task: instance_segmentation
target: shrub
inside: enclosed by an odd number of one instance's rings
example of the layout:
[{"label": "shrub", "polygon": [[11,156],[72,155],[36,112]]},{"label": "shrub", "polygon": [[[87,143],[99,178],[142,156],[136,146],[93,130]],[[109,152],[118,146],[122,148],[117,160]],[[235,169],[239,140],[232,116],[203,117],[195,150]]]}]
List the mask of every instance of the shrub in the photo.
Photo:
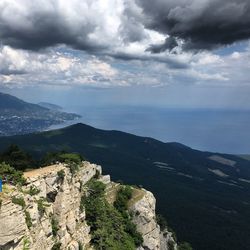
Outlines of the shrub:
[{"label": "shrub", "polygon": [[26,236],[23,240],[23,250],[29,250],[30,248],[30,241]]},{"label": "shrub", "polygon": [[87,187],[88,185],[88,190],[90,194],[93,198],[102,197],[104,195],[104,191],[106,187],[107,186],[103,183],[94,179],[93,179],[88,183]]},{"label": "shrub", "polygon": [[61,170],[57,172],[57,177],[58,175],[59,180],[64,180],[65,175],[65,171],[63,170]]},{"label": "shrub", "polygon": [[157,214],[156,217],[157,224],[160,226],[161,231],[164,231],[167,227],[167,222],[165,218],[165,217],[160,214]]},{"label": "shrub", "polygon": [[32,227],[32,221],[30,215],[31,214],[27,211],[25,211],[25,219],[27,227],[30,228]]},{"label": "shrub", "polygon": [[83,212],[84,210],[85,200],[85,196],[82,196],[80,202],[80,212]]},{"label": "shrub", "polygon": [[74,175],[79,169],[79,165],[77,163],[69,161],[64,162],[66,163],[69,168],[72,175]]},{"label": "shrub", "polygon": [[56,236],[59,229],[58,221],[53,217],[52,217],[51,221],[52,233],[54,237]]},{"label": "shrub", "polygon": [[52,152],[48,153],[43,157],[42,162],[43,165],[53,164],[57,162],[64,162],[68,161],[78,163],[76,164],[80,164],[84,159],[80,154],[75,153],[57,152]]},{"label": "shrub", "polygon": [[30,186],[29,192],[28,192],[31,196],[36,195],[40,193],[40,191],[37,187],[33,186]]},{"label": "shrub", "polygon": [[127,210],[127,205],[129,200],[131,199],[132,195],[132,188],[129,186],[122,186],[118,192],[117,195],[116,199],[114,203],[115,208],[120,212],[122,212],[122,213]]},{"label": "shrub", "polygon": [[168,227],[168,231],[172,233],[172,236],[175,242],[177,242],[177,237],[175,231],[170,227]]},{"label": "shrub", "polygon": [[64,162],[68,161],[73,162],[77,164],[80,164],[81,163],[83,159],[81,155],[80,154],[72,153],[61,153],[63,154],[59,154],[59,160]]},{"label": "shrub", "polygon": [[23,197],[12,197],[12,203],[16,204],[20,206],[24,209],[26,205],[24,200]]},{"label": "shrub", "polygon": [[4,163],[0,163],[0,177],[3,181],[3,183],[6,183],[16,185],[21,185],[25,184],[25,180],[23,176],[23,173],[20,171],[15,170],[15,168],[10,166],[10,165],[3,162]]},{"label": "shrub", "polygon": [[80,242],[78,242],[79,248],[79,250],[83,250],[83,244]]},{"label": "shrub", "polygon": [[44,199],[43,198],[39,198],[41,199],[37,200],[38,210],[41,216],[45,213],[46,209],[45,206],[46,208],[45,202],[44,204]]},{"label": "shrub", "polygon": [[169,240],[167,244],[168,244],[168,249],[171,250],[175,250],[175,245],[174,241],[170,240]]}]

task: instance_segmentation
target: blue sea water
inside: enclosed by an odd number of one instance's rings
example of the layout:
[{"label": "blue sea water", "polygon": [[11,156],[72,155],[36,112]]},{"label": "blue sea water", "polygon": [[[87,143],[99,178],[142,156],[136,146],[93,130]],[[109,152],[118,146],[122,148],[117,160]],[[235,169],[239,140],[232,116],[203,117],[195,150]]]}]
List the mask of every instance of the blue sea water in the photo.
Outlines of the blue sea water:
[{"label": "blue sea water", "polygon": [[102,129],[113,130],[118,130],[138,135],[151,137],[166,142],[179,142],[196,149],[207,151],[240,154],[250,154],[250,111],[228,110],[189,109],[180,109],[153,107],[131,106],[102,106],[97,107],[89,106],[73,106],[66,110],[77,113],[83,116],[79,120],[52,127],[57,128],[80,122]]}]

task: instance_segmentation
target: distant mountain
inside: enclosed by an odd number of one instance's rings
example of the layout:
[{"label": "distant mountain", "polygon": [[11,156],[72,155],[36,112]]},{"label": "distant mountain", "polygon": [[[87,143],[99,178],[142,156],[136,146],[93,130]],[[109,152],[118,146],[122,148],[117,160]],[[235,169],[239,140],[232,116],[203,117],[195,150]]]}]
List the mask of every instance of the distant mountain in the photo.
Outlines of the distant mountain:
[{"label": "distant mountain", "polygon": [[39,102],[38,105],[45,108],[52,110],[57,110],[58,111],[62,110],[62,107],[61,107],[57,105],[45,102]]},{"label": "distant mountain", "polygon": [[81,117],[75,114],[62,112],[56,110],[47,108],[39,105],[26,102],[13,96],[8,94],[0,93],[0,135],[5,136],[12,135],[29,133],[43,130],[49,128],[49,126],[62,123],[68,120],[72,120]]},{"label": "distant mountain", "polygon": [[48,111],[48,109],[47,109],[35,104],[28,103],[18,98],[8,94],[2,93],[0,93],[0,110],[2,115],[2,112],[10,111],[10,110],[17,113],[19,112],[28,111]]},{"label": "distant mountain", "polygon": [[117,131],[105,131],[81,124],[77,124],[67,128],[34,134],[0,138],[0,150],[4,150],[9,145],[15,143],[38,158],[50,151],[58,151],[63,150],[81,153],[88,160],[102,165],[105,173],[110,173],[115,180],[121,180],[127,183],[141,185],[153,192],[157,199],[158,211],[166,217],[169,224],[177,233],[179,240],[191,242],[194,248],[200,250],[246,250],[250,247],[250,161],[231,155],[199,151],[177,143],[166,143],[150,138],[137,136]]}]

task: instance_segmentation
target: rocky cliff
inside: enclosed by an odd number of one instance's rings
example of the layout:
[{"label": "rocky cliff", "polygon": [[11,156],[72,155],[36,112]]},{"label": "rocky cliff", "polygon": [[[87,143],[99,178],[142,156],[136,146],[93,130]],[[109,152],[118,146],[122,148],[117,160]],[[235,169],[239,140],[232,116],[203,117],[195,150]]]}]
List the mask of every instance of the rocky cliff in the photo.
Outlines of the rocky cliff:
[{"label": "rocky cliff", "polygon": [[[17,250],[40,249],[38,250],[57,249],[67,249],[71,250],[84,249],[93,249],[90,243],[91,239],[90,228],[85,219],[85,210],[80,208],[82,193],[87,182],[93,178],[97,178],[102,182],[106,184],[106,196],[109,203],[114,201],[119,184],[110,181],[110,177],[101,175],[102,171],[100,166],[86,162],[82,162],[81,166],[75,171],[64,164],[59,163],[55,165],[42,168],[27,172],[24,175],[26,179],[26,184],[21,187],[17,187],[5,185],[1,195],[0,220],[0,249],[5,250],[13,249]],[[143,240],[143,244],[139,249],[155,250],[172,249],[176,249],[176,245],[170,232],[166,230],[162,232],[156,222],[155,207],[156,202],[153,194],[144,189],[133,188],[133,198],[129,202],[129,209],[133,217],[133,221],[136,225],[138,231],[142,234]]]}]

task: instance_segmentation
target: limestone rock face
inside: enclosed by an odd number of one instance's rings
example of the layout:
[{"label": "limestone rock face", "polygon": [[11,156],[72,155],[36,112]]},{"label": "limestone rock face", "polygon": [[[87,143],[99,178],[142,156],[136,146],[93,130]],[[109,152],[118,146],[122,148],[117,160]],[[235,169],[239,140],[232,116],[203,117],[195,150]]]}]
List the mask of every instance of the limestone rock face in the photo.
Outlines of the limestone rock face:
[{"label": "limestone rock face", "polygon": [[[95,176],[97,171],[101,174],[101,167],[87,162],[83,162],[79,170],[73,175],[67,165],[59,164],[31,171],[24,174],[28,184],[20,190],[14,189],[5,195],[0,211],[0,249],[13,249],[20,250],[25,249],[44,250],[51,249],[55,243],[61,243],[61,249],[79,249],[79,243],[84,248],[89,244],[91,237],[89,233],[90,229],[85,220],[85,212],[80,210],[80,202],[82,194],[82,188],[91,178]],[[11,198],[17,195],[21,197],[25,200],[25,207],[23,208],[19,205],[12,203]],[[30,187],[36,187],[40,192],[31,196],[29,192]],[[64,178],[58,174],[59,171],[63,172]],[[31,224],[28,228],[27,219]],[[56,224],[56,233],[53,232]],[[109,178],[103,178],[107,181]]]},{"label": "limestone rock face", "polygon": [[174,247],[176,250],[177,246],[170,232],[167,231],[161,232],[160,227],[156,222],[156,216],[155,212],[156,200],[152,193],[144,189],[143,188],[144,195],[130,206],[130,210],[133,215],[133,221],[136,225],[138,231],[142,234],[143,240],[143,245],[137,250],[165,250],[169,249],[170,242],[173,242]]},{"label": "limestone rock face", "polygon": [[[26,184],[21,189],[13,186],[6,186],[7,190],[1,198],[2,202],[0,209],[0,250],[49,250],[56,244],[60,244],[60,249],[78,250],[82,248],[88,250],[93,249],[90,244],[91,237],[90,233],[90,229],[85,219],[85,210],[79,207],[85,189],[84,185],[94,177],[106,184],[106,198],[111,205],[116,200],[116,194],[120,184],[111,182],[109,175],[103,176],[101,167],[97,165],[87,162],[83,162],[75,173],[71,173],[70,167],[64,164],[58,164],[34,170],[24,173],[26,180]],[[134,214],[133,220],[143,237],[143,243],[139,250],[165,250],[169,249],[169,242],[173,242],[176,250],[176,245],[170,232],[167,231],[161,232],[160,228],[156,221],[155,209],[156,201],[152,193],[144,189],[136,189],[136,194],[129,206],[130,211]],[[25,201],[25,207],[12,203],[12,197],[19,197]],[[30,189],[38,191],[32,193]]]},{"label": "limestone rock face", "polygon": [[25,219],[24,215],[22,211],[22,207],[14,204],[10,201],[8,200],[2,204],[0,216],[0,220],[1,224],[0,229],[0,245],[5,245],[11,242],[15,243],[19,241],[23,238],[26,233],[26,229]]}]

